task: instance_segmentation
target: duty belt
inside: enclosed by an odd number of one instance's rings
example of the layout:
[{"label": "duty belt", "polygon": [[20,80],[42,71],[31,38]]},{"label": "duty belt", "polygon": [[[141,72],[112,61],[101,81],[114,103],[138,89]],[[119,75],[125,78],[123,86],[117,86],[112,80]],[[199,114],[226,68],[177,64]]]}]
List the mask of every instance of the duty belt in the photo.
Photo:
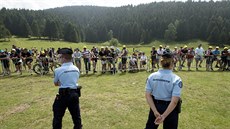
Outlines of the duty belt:
[{"label": "duty belt", "polygon": [[81,88],[83,87],[79,86],[78,85],[77,89],[65,88],[60,88],[58,93],[60,93],[58,94],[63,96],[64,95],[68,95],[72,93],[78,93],[79,97],[81,96]]},{"label": "duty belt", "polygon": [[171,101],[158,100],[155,99],[154,96],[152,96],[154,103],[159,104],[165,104],[166,105],[170,104]]}]

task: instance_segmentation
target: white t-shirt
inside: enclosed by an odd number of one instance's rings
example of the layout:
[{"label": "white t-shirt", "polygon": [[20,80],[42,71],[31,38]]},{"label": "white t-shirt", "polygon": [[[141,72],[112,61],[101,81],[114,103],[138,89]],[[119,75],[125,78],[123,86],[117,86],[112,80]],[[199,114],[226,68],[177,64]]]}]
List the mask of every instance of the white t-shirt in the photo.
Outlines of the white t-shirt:
[{"label": "white t-shirt", "polygon": [[159,48],[157,51],[157,58],[159,59],[163,54],[164,50],[162,49],[160,50]]},{"label": "white t-shirt", "polygon": [[147,57],[144,55],[143,54],[140,58],[141,61],[147,61]]},{"label": "white t-shirt", "polygon": [[195,55],[198,56],[203,56],[204,54],[204,49],[202,47],[198,48],[198,46],[195,50]]}]

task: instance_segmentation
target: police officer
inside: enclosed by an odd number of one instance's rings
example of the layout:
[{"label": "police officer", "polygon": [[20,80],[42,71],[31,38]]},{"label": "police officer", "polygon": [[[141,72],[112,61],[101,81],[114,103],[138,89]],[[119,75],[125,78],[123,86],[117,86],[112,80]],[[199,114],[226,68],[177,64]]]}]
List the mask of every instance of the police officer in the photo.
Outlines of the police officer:
[{"label": "police officer", "polygon": [[81,123],[81,119],[79,103],[79,93],[77,92],[77,88],[79,88],[78,83],[80,72],[79,74],[79,69],[75,66],[73,65],[72,60],[72,56],[73,52],[71,49],[67,48],[63,48],[59,50],[60,57],[60,61],[62,64],[62,66],[56,69],[55,68],[54,79],[54,84],[55,86],[59,86],[59,91],[57,95],[56,96],[53,106],[53,129],[61,129],[62,127],[62,119],[65,113],[67,107],[69,111],[72,117],[72,118],[74,125],[74,129],[81,129],[82,127]]},{"label": "police officer", "polygon": [[147,123],[146,124],[146,128],[144,129],[157,129],[159,125],[159,124],[163,123],[163,129],[177,129],[178,125],[178,115],[180,107],[179,105],[180,103],[180,98],[182,85],[182,81],[180,77],[176,75],[172,72],[173,67],[173,54],[165,51],[162,56],[161,60],[161,64],[163,69],[160,69],[156,72],[151,74],[148,78],[146,84],[146,100],[150,107],[150,110]]}]

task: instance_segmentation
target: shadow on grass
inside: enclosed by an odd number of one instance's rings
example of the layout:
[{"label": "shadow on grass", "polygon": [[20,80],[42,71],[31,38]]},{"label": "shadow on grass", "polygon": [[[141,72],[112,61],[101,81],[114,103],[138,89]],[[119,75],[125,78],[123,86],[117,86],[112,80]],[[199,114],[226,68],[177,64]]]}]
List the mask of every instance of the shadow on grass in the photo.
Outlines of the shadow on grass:
[{"label": "shadow on grass", "polygon": [[33,73],[32,75],[27,73],[25,74],[21,74],[23,75],[12,73],[14,74],[4,76],[2,75],[1,74],[0,78],[10,78],[14,79],[23,78],[33,77],[34,78],[39,78],[45,76],[43,77],[48,77],[53,78],[53,74],[39,75]]}]

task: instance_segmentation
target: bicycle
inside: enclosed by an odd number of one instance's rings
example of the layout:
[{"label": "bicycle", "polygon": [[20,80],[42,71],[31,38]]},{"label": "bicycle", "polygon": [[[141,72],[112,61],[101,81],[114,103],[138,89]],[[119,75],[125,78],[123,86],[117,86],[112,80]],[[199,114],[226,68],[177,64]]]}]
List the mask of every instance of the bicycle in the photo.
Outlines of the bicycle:
[{"label": "bicycle", "polygon": [[47,59],[49,58],[40,58],[38,59],[37,60],[36,64],[33,65],[33,70],[36,74],[40,75],[44,75],[49,73],[49,69],[51,69],[51,71],[54,71],[54,69],[59,67],[62,65],[60,64],[55,60],[53,61]]}]

